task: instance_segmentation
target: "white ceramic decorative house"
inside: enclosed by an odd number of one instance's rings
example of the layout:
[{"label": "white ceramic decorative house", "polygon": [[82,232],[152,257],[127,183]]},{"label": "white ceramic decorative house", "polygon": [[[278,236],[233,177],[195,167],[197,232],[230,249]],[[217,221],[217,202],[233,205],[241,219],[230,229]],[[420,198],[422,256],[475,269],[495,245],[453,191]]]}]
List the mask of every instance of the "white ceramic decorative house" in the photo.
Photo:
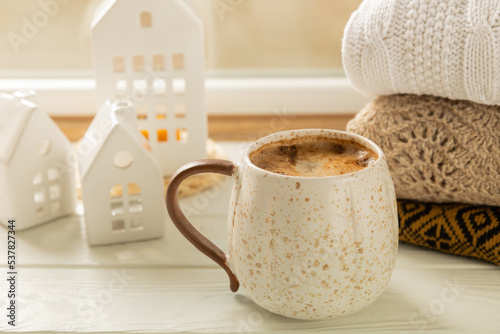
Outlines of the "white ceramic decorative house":
[{"label": "white ceramic decorative house", "polygon": [[205,107],[204,74],[204,41],[202,22],[182,0],[112,0],[104,3],[94,20],[92,27],[92,39],[96,84],[99,107],[107,100],[132,101],[135,106],[139,128],[144,136],[149,139],[153,154],[160,164],[164,175],[170,175],[184,163],[206,157],[207,122]]},{"label": "white ceramic decorative house", "polygon": [[100,245],[158,238],[163,236],[166,213],[164,201],[164,187],[162,171],[158,163],[149,151],[149,145],[138,130],[135,112],[130,104],[122,103],[113,104],[105,103],[94,119],[81,142],[79,151],[80,161],[80,174],[88,240],[90,245]]},{"label": "white ceramic decorative house", "polygon": [[23,230],[74,213],[76,202],[75,169],[71,165],[73,150],[69,141],[48,115],[37,107],[34,103],[22,98],[20,94],[0,94],[0,222],[6,226],[9,219],[16,219],[16,230]]}]

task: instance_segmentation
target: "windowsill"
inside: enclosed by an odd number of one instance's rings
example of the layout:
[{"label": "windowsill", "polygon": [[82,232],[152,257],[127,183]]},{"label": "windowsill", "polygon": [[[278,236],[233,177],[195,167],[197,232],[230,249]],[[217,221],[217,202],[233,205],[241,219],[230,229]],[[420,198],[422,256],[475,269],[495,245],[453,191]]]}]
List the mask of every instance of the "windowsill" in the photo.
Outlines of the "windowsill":
[{"label": "windowsill", "polygon": [[[316,78],[206,78],[206,107],[209,115],[297,115],[305,114],[326,115],[352,115],[364,107],[370,99],[363,96],[354,90],[347,78],[326,77]],[[70,116],[93,116],[97,109],[95,102],[95,84],[93,79],[35,79],[24,78],[20,79],[6,79],[0,80],[0,91],[7,92],[24,89],[34,89],[37,93],[36,102],[52,116],[66,117]]]}]

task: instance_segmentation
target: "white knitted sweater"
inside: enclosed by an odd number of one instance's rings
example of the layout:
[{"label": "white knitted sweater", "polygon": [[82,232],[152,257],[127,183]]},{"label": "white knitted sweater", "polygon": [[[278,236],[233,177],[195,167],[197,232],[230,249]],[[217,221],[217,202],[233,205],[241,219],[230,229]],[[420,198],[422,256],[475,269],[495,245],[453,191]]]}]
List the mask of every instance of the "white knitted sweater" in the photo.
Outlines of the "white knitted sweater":
[{"label": "white knitted sweater", "polygon": [[346,73],[355,87],[366,95],[388,95],[397,93],[426,94],[493,105],[500,105],[500,0],[364,0],[357,11],[353,13],[345,29],[343,44],[343,60]]}]

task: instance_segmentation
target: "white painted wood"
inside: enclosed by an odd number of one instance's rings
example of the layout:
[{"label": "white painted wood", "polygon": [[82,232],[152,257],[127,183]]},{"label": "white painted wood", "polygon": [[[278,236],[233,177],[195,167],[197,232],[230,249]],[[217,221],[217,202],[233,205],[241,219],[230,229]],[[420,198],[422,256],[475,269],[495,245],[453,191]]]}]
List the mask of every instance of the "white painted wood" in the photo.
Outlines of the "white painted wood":
[{"label": "white painted wood", "polygon": [[[366,309],[347,317],[321,321],[307,321],[293,320],[271,314],[250,301],[242,290],[236,294],[230,293],[227,275],[184,239],[169,221],[165,221],[166,233],[164,239],[108,246],[91,247],[86,243],[83,225],[79,215],[17,233],[19,272],[18,291],[19,321],[16,332],[82,332],[147,333],[170,332],[215,333],[275,332],[292,333],[326,331],[336,331],[354,333],[368,333],[394,331],[398,333],[454,333],[458,331],[469,333],[500,333],[500,267],[480,261],[431,251],[408,245],[400,245],[396,267],[388,287],[379,299]],[[226,240],[226,213],[231,186],[229,182],[219,193],[192,216],[193,224],[225,250]],[[238,151],[246,144],[234,143],[221,143],[230,158],[236,161],[240,155]],[[0,248],[5,247],[6,229],[0,226]],[[13,331],[3,318],[0,322],[0,332]],[[6,279],[0,279],[0,292],[3,296],[7,286]],[[7,297],[0,297],[0,309],[5,309]],[[193,198],[184,198],[183,203],[193,204]],[[4,264],[1,271],[7,272]]]},{"label": "white painted wood", "polygon": [[288,114],[301,114],[305,113],[318,114],[336,114],[355,113],[363,108],[371,99],[363,96],[355,90],[347,78],[339,77],[337,78],[259,78],[237,79],[215,79],[207,81],[207,102],[209,113],[235,114],[273,114],[277,115]]},{"label": "white painted wood", "polygon": [[[371,100],[357,92],[346,78],[209,78],[205,79],[206,101],[206,107],[208,114],[256,114],[269,115],[286,113],[292,115],[307,113],[316,114],[336,114],[355,113],[363,108]],[[95,81],[89,78],[55,79],[6,79],[0,80],[0,91],[11,91],[30,88],[36,90],[38,102],[54,116],[85,116],[94,115],[97,110],[95,99]]]},{"label": "white painted wood", "polygon": [[[87,237],[82,217],[74,217],[43,225],[37,228],[18,233],[19,246],[18,251],[20,264],[31,266],[67,266],[98,267],[104,265],[123,265],[145,267],[166,266],[215,267],[215,264],[201,253],[195,250],[191,244],[183,238],[171,222],[165,222],[165,234],[162,238],[141,242],[92,247],[87,244]],[[222,217],[208,217],[193,219],[192,223],[208,237],[223,248],[226,243],[226,220]],[[6,239],[6,230],[2,228],[0,238]]]},{"label": "white painted wood", "polygon": [[[440,269],[430,270],[397,268],[383,295],[372,305],[364,310],[347,317],[318,321],[303,321],[290,319],[269,313],[256,305],[241,290],[236,294],[230,293],[226,274],[220,269],[178,269],[168,268],[134,269],[117,266],[102,269],[76,268],[19,268],[19,324],[15,330],[21,332],[59,331],[70,332],[181,332],[208,333],[275,332],[298,333],[308,331],[374,332],[379,331],[418,332],[429,330],[436,332],[453,331],[498,333],[500,329],[500,287],[498,270],[490,269],[474,270]],[[0,290],[5,292],[6,284],[3,279],[0,284]],[[8,330],[3,320],[0,324],[0,331]],[[0,308],[5,309],[5,301],[1,299]]]},{"label": "white painted wood", "polygon": [[[49,267],[53,266],[100,267],[98,266],[123,265],[137,267],[171,266],[176,267],[210,267],[217,268],[216,264],[194,249],[192,245],[184,239],[170,221],[166,221],[164,238],[141,242],[93,247],[88,245],[86,239],[86,233],[82,217],[74,216],[18,233],[19,246],[18,251],[20,262],[23,266]],[[450,269],[489,269],[493,265],[480,261],[436,252],[405,244],[400,246],[397,262],[398,268],[430,270],[443,268]],[[222,216],[199,215],[191,219],[193,225],[211,240],[223,249],[227,250],[226,218]],[[6,229],[2,228],[0,232],[0,240],[6,240]],[[220,195],[228,199],[228,192]]]}]

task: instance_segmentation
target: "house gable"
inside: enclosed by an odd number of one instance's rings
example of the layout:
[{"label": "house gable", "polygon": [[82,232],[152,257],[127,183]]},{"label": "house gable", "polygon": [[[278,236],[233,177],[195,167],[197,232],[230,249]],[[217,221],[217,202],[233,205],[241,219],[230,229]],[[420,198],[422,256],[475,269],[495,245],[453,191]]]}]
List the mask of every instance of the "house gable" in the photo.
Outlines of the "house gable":
[{"label": "house gable", "polygon": [[16,149],[12,154],[9,161],[13,169],[17,168],[23,164],[32,163],[35,165],[42,160],[49,162],[56,162],[59,164],[65,164],[69,169],[74,167],[69,165],[72,162],[73,148],[65,135],[49,116],[44,112],[38,108],[32,111],[27,123],[24,128],[24,132],[18,141]]},{"label": "house gable", "polygon": [[[155,0],[108,0],[103,3],[97,11],[91,26],[93,31],[104,32],[99,30],[109,28],[116,29],[115,23],[120,22],[125,25],[130,25],[134,30],[141,27],[141,14],[146,13],[151,14],[151,26],[158,26],[163,28],[169,24],[168,20],[176,22],[179,20],[172,20],[172,18],[182,18],[189,17],[189,20],[181,20],[188,22],[195,22],[199,29],[202,30],[203,25],[200,18],[182,1],[178,0],[171,0],[162,2]],[[123,13],[132,12],[135,17],[124,17]],[[118,20],[109,23],[105,22],[108,20]]]},{"label": "house gable", "polygon": [[143,167],[139,174],[147,176],[149,172],[154,171],[161,174],[161,170],[159,165],[139,141],[131,135],[130,131],[121,124],[115,124],[110,132],[98,147],[93,157],[85,171],[81,171],[81,177],[82,183],[97,179],[94,175],[106,175],[106,172],[114,172],[121,169],[113,165],[114,155],[121,151],[131,152],[133,157],[133,165],[141,164]]},{"label": "house gable", "polygon": [[118,0],[103,0],[98,6],[95,12],[93,19],[91,23],[91,29],[94,29],[108,12],[115,3]]},{"label": "house gable", "polygon": [[114,132],[119,132],[124,134],[126,138],[130,138],[132,147],[134,147],[145,155],[145,159],[149,159],[156,163],[144,148],[149,146],[135,125],[136,124],[135,115],[129,104],[123,103],[113,104],[107,101],[98,112],[88,129],[77,150],[77,155],[79,156],[80,174],[82,180],[99,156],[103,148],[110,140],[115,142],[116,147],[123,147],[122,143],[111,138]]},{"label": "house gable", "polygon": [[0,96],[0,163],[8,164],[18,144],[21,137],[24,133],[25,128],[33,111],[36,109],[36,105],[26,100],[15,97],[11,95],[2,93]]}]

